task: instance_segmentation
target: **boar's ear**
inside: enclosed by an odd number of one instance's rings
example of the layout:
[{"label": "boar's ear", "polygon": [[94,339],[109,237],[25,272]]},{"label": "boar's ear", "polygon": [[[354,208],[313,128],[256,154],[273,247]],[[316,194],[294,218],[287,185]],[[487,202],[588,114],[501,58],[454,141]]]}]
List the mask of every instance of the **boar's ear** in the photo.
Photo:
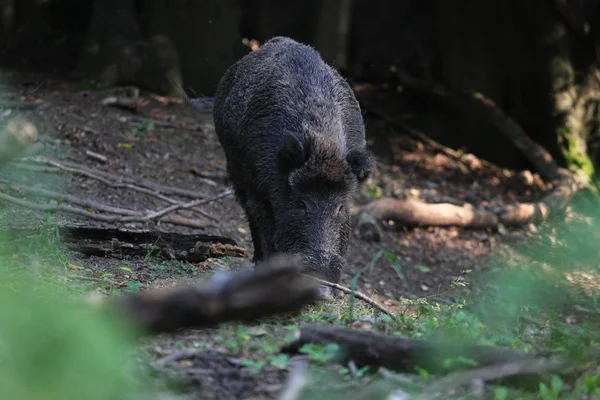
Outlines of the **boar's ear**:
[{"label": "boar's ear", "polygon": [[361,183],[369,177],[371,173],[375,166],[375,163],[371,155],[366,151],[361,151],[355,150],[347,154],[346,159],[351,168],[359,183]]},{"label": "boar's ear", "polygon": [[305,142],[304,144],[294,134],[286,134],[284,141],[284,145],[279,154],[279,164],[281,169],[287,172],[299,168],[305,164],[310,154],[309,146]]}]

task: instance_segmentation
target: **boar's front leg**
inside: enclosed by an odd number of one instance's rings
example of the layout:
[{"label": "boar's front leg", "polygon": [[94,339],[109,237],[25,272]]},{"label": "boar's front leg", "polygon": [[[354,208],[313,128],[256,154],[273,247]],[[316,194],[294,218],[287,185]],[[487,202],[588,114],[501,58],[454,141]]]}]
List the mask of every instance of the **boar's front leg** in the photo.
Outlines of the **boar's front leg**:
[{"label": "boar's front leg", "polygon": [[259,201],[249,199],[246,204],[246,212],[249,224],[254,247],[254,252],[253,263],[256,263],[265,259],[274,251],[272,241],[272,234],[274,223],[269,205]]}]

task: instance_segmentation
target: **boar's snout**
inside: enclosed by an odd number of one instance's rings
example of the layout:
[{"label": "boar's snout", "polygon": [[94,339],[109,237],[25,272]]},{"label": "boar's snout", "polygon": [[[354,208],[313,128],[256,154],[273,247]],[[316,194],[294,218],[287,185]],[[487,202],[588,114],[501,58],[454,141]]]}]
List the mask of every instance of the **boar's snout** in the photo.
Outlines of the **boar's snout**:
[{"label": "boar's snout", "polygon": [[344,258],[338,254],[333,252],[320,252],[315,254],[302,254],[301,256],[305,263],[306,270],[310,274],[333,283],[337,283],[341,276],[341,272],[344,267],[346,262]]}]

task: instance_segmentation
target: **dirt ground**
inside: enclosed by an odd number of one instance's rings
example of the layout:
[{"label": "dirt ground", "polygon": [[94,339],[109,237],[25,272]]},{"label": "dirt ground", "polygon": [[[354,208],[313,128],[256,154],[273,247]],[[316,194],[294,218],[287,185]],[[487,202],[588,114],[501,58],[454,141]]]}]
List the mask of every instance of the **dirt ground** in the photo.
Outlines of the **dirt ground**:
[{"label": "dirt ground", "polygon": [[[227,189],[224,154],[215,135],[210,113],[197,115],[188,105],[140,93],[143,103],[135,111],[102,104],[108,97],[126,98],[131,89],[94,90],[44,76],[21,76],[5,74],[3,97],[0,101],[16,100],[40,102],[37,107],[22,114],[37,123],[42,137],[29,156],[43,155],[98,170],[195,191],[204,196],[214,195]],[[449,297],[453,281],[466,280],[485,266],[490,257],[506,248],[505,236],[520,237],[521,232],[496,233],[489,231],[452,228],[408,228],[385,222],[381,242],[371,243],[360,240],[355,230],[351,239],[349,259],[351,267],[344,273],[341,284],[349,286],[354,273],[365,268],[381,249],[398,255],[399,270],[384,256],[362,272],[358,289],[389,305],[400,298]],[[539,196],[540,190],[517,174],[508,174],[504,169],[477,165],[467,166],[433,150],[373,116],[365,112],[369,142],[379,162],[376,172],[357,198],[357,205],[364,204],[373,196],[416,197],[432,202],[468,203],[490,209],[499,204],[530,200]],[[136,281],[142,287],[169,286],[181,280],[193,280],[217,269],[229,269],[248,264],[252,253],[251,237],[242,211],[232,195],[201,207],[213,220],[187,210],[178,213],[206,225],[202,232],[228,236],[247,249],[247,258],[231,259],[211,259],[196,265],[157,260],[150,257],[136,259],[74,258],[73,263],[91,269],[91,276],[99,277],[107,273],[115,274],[113,281],[117,287],[124,288]],[[191,389],[202,380],[203,398],[270,398],[280,387],[286,372],[270,367],[255,376],[228,354],[227,350],[210,344],[214,331],[186,333],[180,336],[153,339],[147,350],[156,358],[164,357],[179,348],[206,342],[210,345],[194,355],[183,357],[187,387]],[[63,171],[32,171],[17,165],[9,171],[24,186],[43,187],[110,205],[150,211],[169,206],[164,200],[127,189],[110,187],[99,181]],[[13,208],[4,212],[3,220],[17,221],[21,225],[37,225],[44,217],[42,212]],[[57,223],[107,224],[71,214],[57,213],[52,218]],[[163,224],[160,228],[182,232],[194,232],[191,228]],[[87,150],[106,156],[107,163],[86,155]],[[275,330],[271,334],[285,334]]]}]

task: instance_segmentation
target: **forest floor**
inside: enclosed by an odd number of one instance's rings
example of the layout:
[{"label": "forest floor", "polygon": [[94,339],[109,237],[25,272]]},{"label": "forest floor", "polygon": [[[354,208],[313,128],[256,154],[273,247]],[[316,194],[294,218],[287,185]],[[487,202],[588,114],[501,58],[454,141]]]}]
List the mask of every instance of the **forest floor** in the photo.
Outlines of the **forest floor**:
[{"label": "forest floor", "polygon": [[[224,154],[215,135],[210,112],[198,114],[184,103],[142,93],[136,110],[102,104],[109,97],[126,98],[129,88],[98,90],[42,76],[7,76],[1,101],[16,100],[39,102],[35,109],[23,111],[23,115],[37,124],[41,137],[28,156],[45,156],[61,162],[75,163],[86,168],[198,192],[206,197],[228,190]],[[409,228],[383,222],[383,235],[379,243],[360,240],[355,229],[352,233],[348,267],[340,283],[348,287],[357,272],[361,271],[357,289],[404,316],[425,315],[424,306],[435,308],[478,294],[476,278],[493,263],[521,257],[511,246],[539,236],[535,227],[497,232],[456,228]],[[309,307],[298,320],[250,325],[233,324],[217,329],[191,331],[144,340],[143,351],[153,360],[163,360],[159,376],[174,376],[183,391],[202,398],[275,398],[281,390],[287,375],[287,364],[275,351],[303,321],[340,321],[347,305],[347,298],[332,303]],[[434,150],[366,112],[366,120],[369,143],[378,160],[377,170],[356,198],[357,207],[381,196],[401,198],[414,197],[429,202],[470,203],[477,207],[492,208],[496,205],[535,200],[542,195],[538,178],[528,181],[517,172],[473,163],[466,165]],[[105,294],[170,286],[180,283],[205,279],[217,270],[232,270],[251,263],[252,243],[242,209],[231,195],[201,206],[213,219],[203,217],[189,210],[181,210],[177,214],[204,224],[204,230],[161,224],[160,229],[183,233],[198,232],[227,236],[246,249],[246,257],[213,258],[194,264],[159,259],[150,254],[137,258],[86,257],[68,252],[64,273],[71,284]],[[15,166],[6,173],[21,186],[40,187],[114,206],[143,211],[157,210],[170,205],[155,197],[123,188],[111,187],[98,180],[60,170]],[[49,220],[43,212],[10,206],[0,210],[2,220],[13,225],[38,227]],[[106,227],[110,224],[67,213],[55,213],[50,218],[53,224],[74,223]],[[333,369],[335,373],[342,374],[339,392],[351,393],[364,377]],[[358,325],[370,326],[374,312],[361,304],[357,315],[363,316]],[[400,334],[417,337],[429,334],[427,329],[413,326]],[[139,224],[125,223],[117,226],[155,228],[155,223]],[[102,155],[106,162],[90,156],[89,151]]]}]

